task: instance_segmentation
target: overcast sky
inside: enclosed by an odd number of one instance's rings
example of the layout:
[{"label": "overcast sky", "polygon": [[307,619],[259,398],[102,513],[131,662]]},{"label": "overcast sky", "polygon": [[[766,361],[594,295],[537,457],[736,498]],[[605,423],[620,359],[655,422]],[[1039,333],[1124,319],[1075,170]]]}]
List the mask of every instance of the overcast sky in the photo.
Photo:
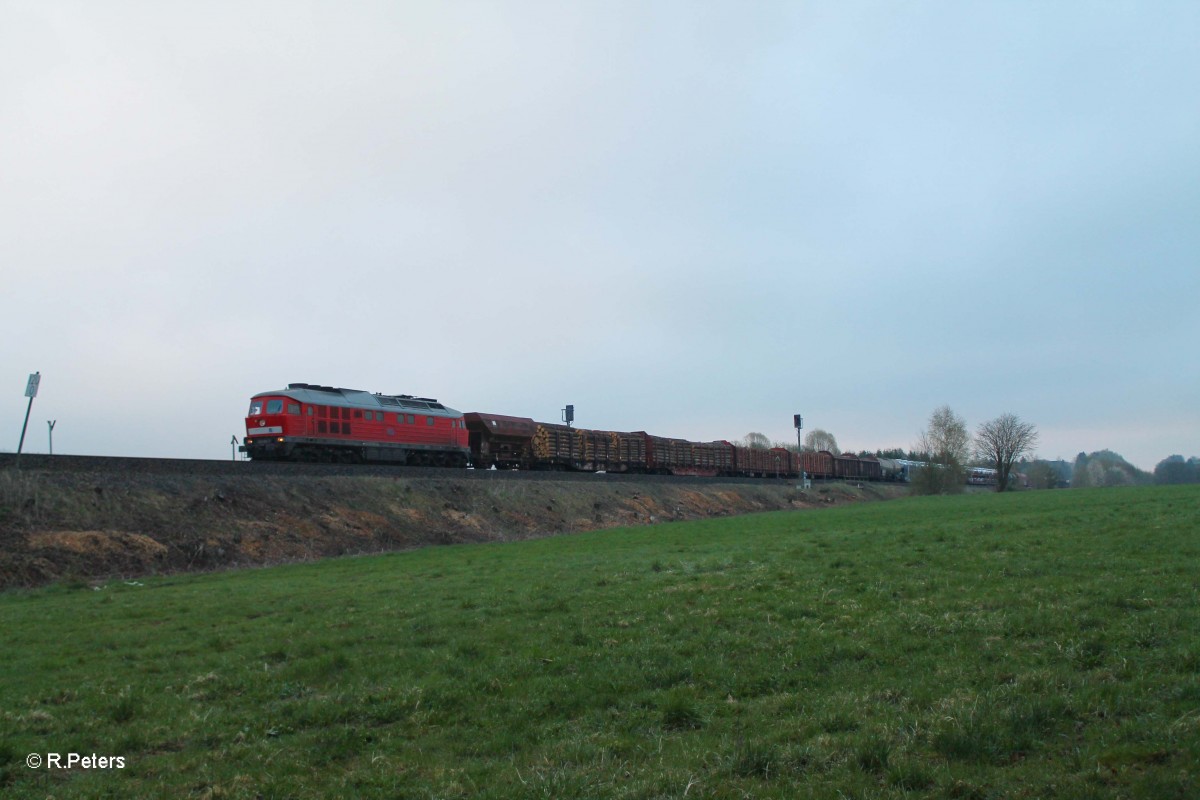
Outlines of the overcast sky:
[{"label": "overcast sky", "polygon": [[228,458],[251,395],[298,381],[436,397],[453,407],[556,421],[565,403],[576,405],[577,425],[699,439],[737,439],[752,431],[793,442],[792,413],[834,434],[843,449],[912,446],[934,408],[947,403],[971,426],[1010,411],[1038,425],[1044,458],[1111,448],[1146,470],[1169,454],[1200,455],[1200,46],[1200,3],[1187,2],[327,2],[0,2],[0,412],[3,450],[17,449],[28,373],[43,372],[25,450],[45,453],[50,418],[57,453]]}]

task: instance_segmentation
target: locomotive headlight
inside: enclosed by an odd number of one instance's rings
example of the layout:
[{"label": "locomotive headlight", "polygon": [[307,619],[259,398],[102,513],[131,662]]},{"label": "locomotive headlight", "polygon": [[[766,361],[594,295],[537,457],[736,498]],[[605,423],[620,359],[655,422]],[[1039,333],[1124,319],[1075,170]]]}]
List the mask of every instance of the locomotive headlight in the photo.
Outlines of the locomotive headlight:
[{"label": "locomotive headlight", "polygon": [[285,438],[281,437],[276,440],[280,443],[283,443]]}]

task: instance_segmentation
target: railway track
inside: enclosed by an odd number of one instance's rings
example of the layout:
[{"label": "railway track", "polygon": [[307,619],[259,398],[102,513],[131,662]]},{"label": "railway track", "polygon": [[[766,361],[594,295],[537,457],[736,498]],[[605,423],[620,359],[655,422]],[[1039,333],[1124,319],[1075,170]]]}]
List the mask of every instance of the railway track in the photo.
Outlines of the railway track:
[{"label": "railway track", "polygon": [[0,470],[26,470],[44,472],[73,472],[142,475],[187,475],[225,477],[277,476],[315,477],[324,476],[363,476],[492,481],[618,482],[631,483],[661,482],[708,485],[719,483],[755,485],[788,484],[787,478],[712,478],[634,474],[458,469],[452,468],[251,461],[28,454],[17,455],[0,453]]}]

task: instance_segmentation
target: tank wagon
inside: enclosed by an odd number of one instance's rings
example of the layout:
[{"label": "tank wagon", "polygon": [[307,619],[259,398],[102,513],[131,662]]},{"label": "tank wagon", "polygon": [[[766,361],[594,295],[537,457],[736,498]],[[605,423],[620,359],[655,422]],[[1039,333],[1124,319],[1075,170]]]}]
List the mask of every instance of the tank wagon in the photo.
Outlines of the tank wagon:
[{"label": "tank wagon", "polygon": [[907,480],[907,469],[899,460],[891,458],[881,457],[877,459],[880,465],[881,471],[881,479],[887,481],[903,481]]}]

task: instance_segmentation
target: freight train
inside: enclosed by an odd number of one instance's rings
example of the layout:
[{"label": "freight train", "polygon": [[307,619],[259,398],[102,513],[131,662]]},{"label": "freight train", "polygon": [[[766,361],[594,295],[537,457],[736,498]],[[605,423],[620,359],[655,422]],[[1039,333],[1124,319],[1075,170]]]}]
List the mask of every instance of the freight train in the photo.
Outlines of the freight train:
[{"label": "freight train", "polygon": [[893,460],[832,454],[826,451],[796,453],[784,448],[748,448],[725,441],[695,442],[638,432],[621,432],[581,429],[519,417],[476,412],[463,414],[431,398],[384,394],[294,382],[285,389],[257,394],[251,399],[242,451],[252,459],[352,463],[373,463],[531,470],[561,470],[618,473],[738,477],[812,478],[873,481],[902,479],[901,467]]}]

